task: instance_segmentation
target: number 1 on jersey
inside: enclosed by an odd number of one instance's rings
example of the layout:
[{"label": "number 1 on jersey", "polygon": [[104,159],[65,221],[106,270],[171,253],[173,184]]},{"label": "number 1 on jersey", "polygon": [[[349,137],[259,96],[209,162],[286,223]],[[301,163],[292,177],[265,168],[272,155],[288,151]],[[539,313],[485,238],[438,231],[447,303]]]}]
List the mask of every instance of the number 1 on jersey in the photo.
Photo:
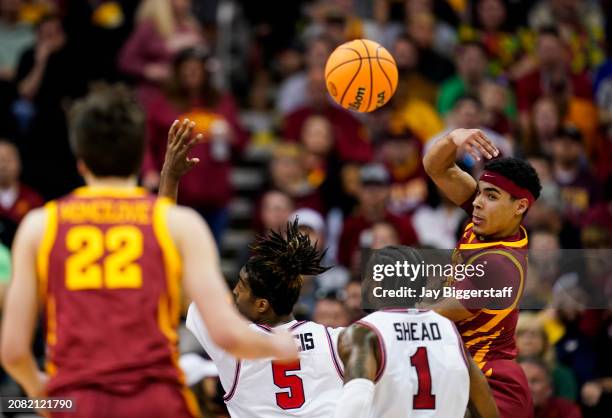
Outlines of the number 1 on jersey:
[{"label": "number 1 on jersey", "polygon": [[415,353],[415,354],[410,357],[411,365],[417,370],[418,384],[418,392],[413,397],[413,409],[435,409],[435,396],[432,392],[432,382],[426,347],[419,347]]},{"label": "number 1 on jersey", "polygon": [[284,410],[300,408],[304,405],[305,401],[303,382],[299,376],[295,375],[287,375],[287,372],[292,371],[297,371],[301,370],[301,366],[299,360],[288,363],[284,363],[272,362],[273,381],[276,386],[282,389],[290,389],[290,392],[279,392],[275,393],[277,405]]}]

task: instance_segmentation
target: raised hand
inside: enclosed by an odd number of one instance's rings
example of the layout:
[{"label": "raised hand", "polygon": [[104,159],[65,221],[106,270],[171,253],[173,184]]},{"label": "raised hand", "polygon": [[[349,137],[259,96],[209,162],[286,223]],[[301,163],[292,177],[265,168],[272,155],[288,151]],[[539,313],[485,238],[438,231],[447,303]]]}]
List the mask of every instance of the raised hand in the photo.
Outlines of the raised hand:
[{"label": "raised hand", "polygon": [[477,129],[456,129],[449,133],[449,136],[453,142],[458,148],[467,152],[477,161],[483,156],[488,159],[489,159],[499,156],[499,151],[495,146],[491,140],[487,138],[481,130]]}]

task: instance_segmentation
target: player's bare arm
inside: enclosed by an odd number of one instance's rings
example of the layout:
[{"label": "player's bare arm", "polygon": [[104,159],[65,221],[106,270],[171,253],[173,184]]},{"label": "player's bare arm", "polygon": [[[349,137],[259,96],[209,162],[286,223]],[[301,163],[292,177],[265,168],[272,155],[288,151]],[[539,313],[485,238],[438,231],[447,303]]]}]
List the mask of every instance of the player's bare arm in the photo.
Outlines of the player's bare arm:
[{"label": "player's bare arm", "polygon": [[458,205],[462,204],[473,195],[477,188],[477,182],[470,174],[460,169],[455,162],[458,150],[464,150],[478,160],[483,156],[488,159],[498,156],[499,152],[492,142],[479,129],[455,129],[445,137],[435,142],[424,157],[423,162],[426,172],[451,201]]},{"label": "player's bare arm", "polygon": [[181,121],[175,120],[168,132],[168,140],[165,157],[164,164],[162,168],[158,195],[161,197],[166,197],[176,201],[178,193],[179,179],[199,163],[199,158],[189,158],[188,155],[191,150],[201,139],[202,135],[200,134],[193,136],[193,130],[196,124],[188,119]]},{"label": "player's bare arm", "polygon": [[470,398],[468,408],[471,418],[496,418],[500,416],[489,386],[482,372],[478,367],[467,350],[464,347],[465,355],[468,362],[468,369],[470,381]]},{"label": "player's bare arm", "polygon": [[294,338],[287,332],[280,332],[276,335],[265,335],[252,330],[230,302],[229,291],[222,276],[217,250],[211,232],[196,212],[188,208],[175,206],[169,209],[168,222],[172,236],[176,243],[183,261],[183,278],[186,291],[194,301],[214,342],[221,348],[236,357],[246,359],[268,357],[292,359],[297,357],[297,348]]},{"label": "player's bare arm", "polygon": [[362,417],[368,416],[374,393],[374,383],[380,363],[380,354],[378,346],[378,336],[370,329],[358,324],[354,324],[339,334],[338,351],[344,366],[344,376],[345,384],[342,397],[339,403],[334,418]]},{"label": "player's bare arm", "polygon": [[13,247],[13,272],[4,307],[1,342],[1,354],[3,367],[22,387],[30,398],[43,395],[47,377],[38,367],[31,349],[38,313],[38,304],[36,262],[36,253],[43,233],[45,222],[45,213],[43,208],[31,211],[22,222],[17,232]]}]

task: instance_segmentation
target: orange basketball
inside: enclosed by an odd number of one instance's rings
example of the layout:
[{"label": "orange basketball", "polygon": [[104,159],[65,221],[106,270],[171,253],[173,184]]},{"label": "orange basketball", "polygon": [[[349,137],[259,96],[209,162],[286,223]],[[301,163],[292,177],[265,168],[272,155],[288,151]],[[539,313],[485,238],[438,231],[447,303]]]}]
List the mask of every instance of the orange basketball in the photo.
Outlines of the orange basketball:
[{"label": "orange basketball", "polygon": [[383,106],[392,96],[396,90],[398,78],[398,71],[394,58],[386,49],[377,43],[366,39],[358,39],[341,45],[332,52],[326,64],[325,71],[325,79],[328,92],[338,104],[347,109],[362,112],[370,112]]}]

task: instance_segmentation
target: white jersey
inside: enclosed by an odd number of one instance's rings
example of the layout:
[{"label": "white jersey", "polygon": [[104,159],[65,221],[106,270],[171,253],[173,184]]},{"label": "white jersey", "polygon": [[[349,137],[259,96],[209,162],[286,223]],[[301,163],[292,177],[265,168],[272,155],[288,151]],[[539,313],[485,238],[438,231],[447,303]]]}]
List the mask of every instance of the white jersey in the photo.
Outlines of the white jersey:
[{"label": "white jersey", "polygon": [[[333,329],[308,321],[293,321],[276,327],[286,329],[294,335],[300,346],[299,360],[288,364],[280,364],[267,359],[249,360],[239,360],[224,351],[213,343],[194,304],[190,305],[187,317],[187,328],[193,333],[217,366],[221,382],[225,392],[224,400],[232,418],[273,417],[332,417],[342,393],[343,383],[341,363],[336,353],[338,333],[343,329]],[[261,325],[251,324],[250,327],[263,333],[270,333],[272,329]]]},{"label": "white jersey", "polygon": [[357,322],[372,329],[379,337],[381,356],[381,366],[377,373],[375,391],[369,417],[376,418],[429,417],[452,418],[464,418],[469,398],[469,375],[462,341],[451,321],[433,311],[423,311],[411,309],[393,309],[374,312]]}]

